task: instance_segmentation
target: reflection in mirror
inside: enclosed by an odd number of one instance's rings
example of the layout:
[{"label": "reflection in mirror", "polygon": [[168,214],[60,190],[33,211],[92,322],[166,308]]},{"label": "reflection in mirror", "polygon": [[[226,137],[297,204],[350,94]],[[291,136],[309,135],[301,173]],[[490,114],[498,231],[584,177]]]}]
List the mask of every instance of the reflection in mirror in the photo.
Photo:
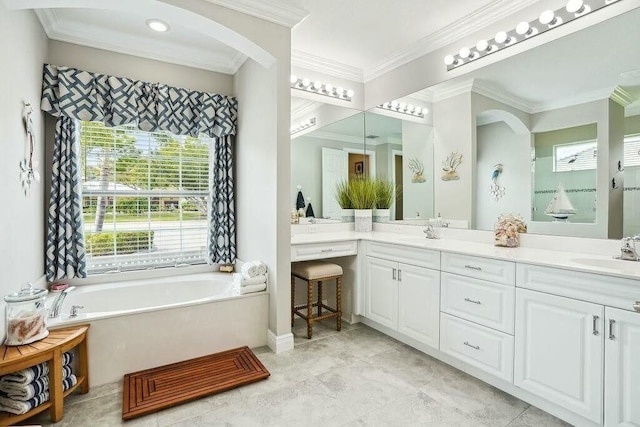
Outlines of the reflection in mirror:
[{"label": "reflection in mirror", "polygon": [[[291,149],[291,182],[292,200],[296,202],[296,208],[304,204],[306,211],[311,203],[314,215],[319,221],[323,219],[340,221],[341,217],[341,209],[335,197],[335,190],[338,183],[345,181],[351,176],[375,173],[375,159],[364,151],[364,113],[342,108],[340,113],[325,119],[325,123],[336,117],[340,119],[310,132],[292,136]],[[318,117],[318,123],[322,122]]]},{"label": "reflection in mirror", "polygon": [[403,220],[407,223],[417,220],[423,220],[433,217],[433,127],[425,124],[424,120],[408,118],[400,120],[398,113],[388,112],[380,109],[376,109],[365,113],[365,141],[367,153],[373,154],[376,162],[374,177],[391,181],[396,189],[395,200],[391,207],[390,220]]},{"label": "reflection in mirror", "polygon": [[[435,177],[434,208],[446,219],[468,220],[472,228],[492,230],[498,215],[504,212],[520,213],[529,223],[529,233],[535,233],[602,238],[619,238],[640,233],[640,51],[637,47],[640,43],[640,7],[581,30],[421,91],[433,98],[434,162],[437,168],[454,150],[463,153],[463,160],[458,170],[459,180],[445,181]],[[566,206],[565,215],[552,208],[555,195]],[[515,116],[517,120],[506,119],[499,114]],[[557,192],[561,183],[565,191]],[[570,139],[564,133],[574,133]]]},{"label": "reflection in mirror", "polygon": [[534,135],[534,162],[533,221],[563,221],[579,223],[596,223],[597,147],[597,124],[586,125],[536,133]]}]

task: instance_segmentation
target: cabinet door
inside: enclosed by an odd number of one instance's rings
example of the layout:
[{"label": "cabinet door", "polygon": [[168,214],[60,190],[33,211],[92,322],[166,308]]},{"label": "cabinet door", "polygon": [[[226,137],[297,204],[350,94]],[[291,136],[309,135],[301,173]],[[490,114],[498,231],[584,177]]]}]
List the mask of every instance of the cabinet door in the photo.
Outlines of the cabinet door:
[{"label": "cabinet door", "polygon": [[605,352],[605,426],[640,426],[640,313],[632,312],[606,307]]},{"label": "cabinet door", "polygon": [[390,328],[397,329],[398,297],[398,288],[397,275],[398,263],[371,257],[367,257],[366,268],[366,293],[365,316],[372,320]]},{"label": "cabinet door", "polygon": [[439,348],[439,323],[440,275],[439,271],[403,264],[399,264],[398,277],[399,298],[398,309],[398,331],[425,344],[435,348]]},{"label": "cabinet door", "polygon": [[604,306],[527,290],[516,289],[515,361],[514,384],[599,424],[603,422],[603,388]]}]

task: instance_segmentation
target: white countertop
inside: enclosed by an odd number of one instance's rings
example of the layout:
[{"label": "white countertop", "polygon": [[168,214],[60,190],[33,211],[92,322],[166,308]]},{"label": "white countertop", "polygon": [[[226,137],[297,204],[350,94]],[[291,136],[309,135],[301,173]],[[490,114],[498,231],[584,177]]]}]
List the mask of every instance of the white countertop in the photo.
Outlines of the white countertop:
[{"label": "white countertop", "polygon": [[352,231],[335,231],[331,232],[321,232],[296,234],[291,237],[291,245],[360,240],[401,245],[419,248],[428,249],[503,260],[599,274],[637,280],[640,287],[640,262],[615,260],[609,255],[602,255],[525,247],[513,248],[497,247],[489,243],[446,238],[438,239],[427,239],[423,236],[416,234],[404,234],[375,231],[368,233],[359,233]]}]

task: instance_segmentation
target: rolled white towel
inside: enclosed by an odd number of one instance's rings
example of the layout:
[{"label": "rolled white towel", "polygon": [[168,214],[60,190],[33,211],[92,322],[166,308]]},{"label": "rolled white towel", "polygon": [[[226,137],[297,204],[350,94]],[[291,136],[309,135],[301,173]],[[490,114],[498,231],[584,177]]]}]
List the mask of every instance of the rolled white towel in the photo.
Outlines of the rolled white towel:
[{"label": "rolled white towel", "polygon": [[257,268],[258,266],[258,271],[259,275],[266,275],[267,271],[267,267],[266,264],[262,262],[258,262]]},{"label": "rolled white towel", "polygon": [[250,286],[255,285],[266,284],[267,279],[266,275],[260,275],[253,277],[249,278],[245,276],[241,273],[234,273],[234,282],[237,286],[242,287]]},{"label": "rolled white towel", "polygon": [[259,275],[259,261],[248,261],[243,264],[241,268],[241,273],[246,276],[251,278]]},{"label": "rolled white towel", "polygon": [[264,283],[262,284],[245,286],[240,287],[240,293],[242,294],[253,293],[262,291],[266,290],[267,285]]}]

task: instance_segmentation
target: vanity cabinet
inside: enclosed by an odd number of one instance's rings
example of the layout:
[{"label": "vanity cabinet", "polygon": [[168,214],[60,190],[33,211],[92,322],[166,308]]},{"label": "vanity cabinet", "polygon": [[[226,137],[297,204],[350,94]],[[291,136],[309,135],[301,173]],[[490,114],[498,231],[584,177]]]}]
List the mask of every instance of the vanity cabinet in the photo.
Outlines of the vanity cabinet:
[{"label": "vanity cabinet", "polygon": [[516,289],[515,357],[514,381],[515,385],[555,403],[600,425],[603,419],[603,372],[605,311],[603,306],[596,304],[524,289]]},{"label": "vanity cabinet", "polygon": [[640,313],[606,307],[605,312],[605,393],[604,397],[605,411],[605,426],[623,426],[627,427],[640,426]]},{"label": "vanity cabinet", "polygon": [[440,275],[439,271],[390,260],[367,256],[366,263],[365,298],[365,317],[371,320],[401,333],[420,342],[435,348],[439,347],[439,309]]}]

